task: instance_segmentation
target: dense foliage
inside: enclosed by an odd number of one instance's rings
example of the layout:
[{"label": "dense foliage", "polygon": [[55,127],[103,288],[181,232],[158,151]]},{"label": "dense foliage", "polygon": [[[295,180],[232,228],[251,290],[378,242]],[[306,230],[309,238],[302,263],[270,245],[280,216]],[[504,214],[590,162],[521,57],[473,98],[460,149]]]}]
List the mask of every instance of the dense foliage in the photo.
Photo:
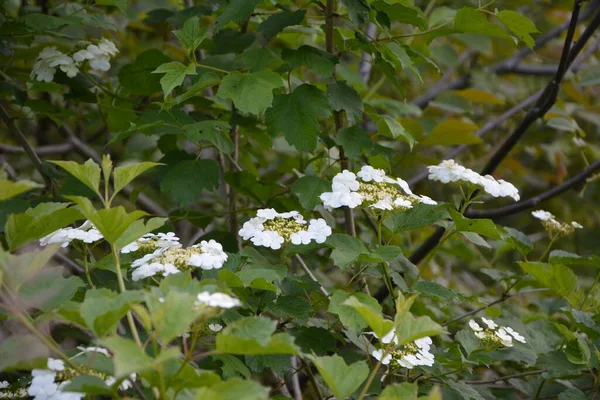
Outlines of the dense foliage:
[{"label": "dense foliage", "polygon": [[0,181],[0,398],[68,399],[103,398],[253,400],[269,399],[446,399],[595,398],[599,388],[600,288],[598,185],[593,181],[600,166],[599,45],[600,1],[306,0],[15,1],[0,1],[1,98]]}]

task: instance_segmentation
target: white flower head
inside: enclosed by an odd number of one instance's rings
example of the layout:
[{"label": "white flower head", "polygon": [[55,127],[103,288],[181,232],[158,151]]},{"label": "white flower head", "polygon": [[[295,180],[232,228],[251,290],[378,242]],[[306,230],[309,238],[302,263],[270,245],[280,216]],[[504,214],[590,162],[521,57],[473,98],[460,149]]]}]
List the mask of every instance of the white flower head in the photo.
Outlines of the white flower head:
[{"label": "white flower head", "polygon": [[205,270],[216,269],[220,269],[228,259],[228,255],[224,252],[221,244],[212,239],[208,241],[202,241],[200,245],[192,246],[200,249],[202,253],[195,253],[190,256],[189,263],[191,265]]},{"label": "white flower head", "polygon": [[365,182],[372,182],[370,181],[379,182],[384,182],[386,176],[385,171],[381,169],[377,169],[370,166],[363,166],[357,174],[357,176]]},{"label": "white flower head", "polygon": [[66,247],[74,240],[82,241],[82,242],[90,244],[103,239],[102,235],[89,221],[85,221],[80,227],[76,228],[69,227],[60,229],[40,239],[40,245],[45,246],[49,244],[61,243],[62,247]]},{"label": "white flower head", "polygon": [[498,326],[493,320],[482,317],[482,322],[487,325],[488,328],[494,330],[492,329],[496,329]]},{"label": "white flower head", "polygon": [[479,324],[475,321],[472,318],[469,322],[469,327],[475,332],[479,332],[483,331],[483,330]]},{"label": "white flower head", "polygon": [[217,323],[213,323],[215,324],[209,324],[208,327],[210,330],[216,333],[220,332],[223,328],[223,326]]},{"label": "white flower head", "polygon": [[512,336],[508,334],[504,328],[499,329],[495,331],[496,336],[500,339],[502,344],[507,347],[512,347],[513,345],[512,340]]},{"label": "white flower head", "polygon": [[504,327],[505,332],[509,334],[516,340],[522,343],[526,343],[525,337],[524,337],[510,327]]},{"label": "white flower head", "polygon": [[307,222],[300,213],[295,211],[280,213],[273,209],[262,209],[257,211],[257,216],[244,223],[238,234],[245,240],[251,240],[254,245],[266,247],[276,250],[280,249],[285,243],[289,243],[299,245],[304,244],[308,244],[312,241],[319,243],[323,243],[332,232],[331,228],[327,224],[324,219],[313,219]]},{"label": "white flower head", "polygon": [[243,306],[239,299],[220,292],[215,293],[211,293],[204,291],[197,295],[197,299],[194,305],[198,306],[205,305],[205,306],[222,308],[226,309]]},{"label": "white flower head", "polygon": [[533,217],[534,217],[540,220],[545,221],[556,218],[554,216],[554,215],[547,211],[543,210],[536,210],[531,213]]},{"label": "white flower head", "polygon": [[582,229],[583,227],[579,222],[573,221],[569,223],[565,223],[557,221],[554,215],[547,211],[541,210],[536,210],[531,213],[533,217],[539,219],[546,230],[550,235],[566,236],[574,233],[576,229]]},{"label": "white flower head", "polygon": [[392,359],[392,355],[390,354],[386,354],[384,358],[384,352],[381,348],[376,350],[372,351],[371,355],[379,361],[384,365],[389,365]]}]

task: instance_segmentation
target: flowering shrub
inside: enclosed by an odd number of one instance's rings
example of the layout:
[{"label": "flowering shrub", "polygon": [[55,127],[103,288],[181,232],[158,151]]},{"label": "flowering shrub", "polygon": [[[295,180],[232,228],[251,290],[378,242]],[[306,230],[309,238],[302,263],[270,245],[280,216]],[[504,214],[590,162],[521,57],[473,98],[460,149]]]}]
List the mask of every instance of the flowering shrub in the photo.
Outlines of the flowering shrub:
[{"label": "flowering shrub", "polygon": [[0,23],[2,78],[0,157],[0,398],[56,400],[94,398],[262,400],[267,399],[574,399],[596,398],[599,387],[600,297],[597,246],[599,121],[597,100],[600,0],[564,2],[510,2],[339,0],[292,2],[223,1],[139,2],[106,0],[91,2],[2,2]]}]

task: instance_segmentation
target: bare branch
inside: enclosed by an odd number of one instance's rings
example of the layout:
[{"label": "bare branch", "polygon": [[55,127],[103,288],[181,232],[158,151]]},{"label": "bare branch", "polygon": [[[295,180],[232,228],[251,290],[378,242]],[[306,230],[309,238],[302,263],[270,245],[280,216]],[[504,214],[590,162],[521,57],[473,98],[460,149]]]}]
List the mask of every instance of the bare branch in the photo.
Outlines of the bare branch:
[{"label": "bare branch", "polygon": [[[45,156],[50,155],[67,153],[73,149],[73,144],[66,142],[61,144],[33,147],[33,151],[39,156]],[[9,153],[23,153],[26,151],[24,149],[18,146],[7,145],[5,144],[0,144],[0,152]]]},{"label": "bare branch", "polygon": [[471,380],[463,381],[463,383],[474,385],[483,385],[492,384],[497,382],[504,381],[512,379],[521,378],[526,376],[537,375],[541,374],[547,371],[546,369],[537,370],[504,376],[488,380],[483,380],[479,381],[475,380]]},{"label": "bare branch", "polygon": [[304,261],[300,255],[296,254],[295,257],[299,263],[301,267],[309,277],[312,281],[316,282],[319,286],[319,290],[320,290],[322,294],[328,297],[329,295],[328,291],[322,286],[318,280]]}]

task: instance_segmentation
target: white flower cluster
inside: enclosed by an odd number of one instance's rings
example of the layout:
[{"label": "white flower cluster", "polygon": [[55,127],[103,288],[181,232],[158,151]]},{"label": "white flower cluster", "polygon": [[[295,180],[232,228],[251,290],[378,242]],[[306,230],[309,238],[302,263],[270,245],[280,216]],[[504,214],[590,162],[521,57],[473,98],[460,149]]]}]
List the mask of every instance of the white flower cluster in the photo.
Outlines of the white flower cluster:
[{"label": "white flower cluster", "polygon": [[306,221],[302,215],[295,211],[279,213],[273,209],[262,209],[257,211],[257,216],[244,223],[242,227],[239,231],[239,235],[245,240],[251,240],[254,245],[267,247],[276,250],[281,248],[284,243],[290,243],[298,245],[303,244],[308,244],[312,241],[319,243],[323,243],[331,235],[332,231],[324,219],[313,219]]},{"label": "white flower cluster", "polygon": [[547,231],[552,235],[565,236],[569,235],[575,232],[576,229],[581,229],[584,227],[577,222],[573,221],[569,223],[562,223],[556,220],[555,216],[549,212],[544,210],[538,210],[531,212],[532,216],[542,221],[542,224]]},{"label": "white flower cluster", "polygon": [[9,381],[0,381],[0,399],[23,399],[28,397],[27,389],[19,388],[11,389]]},{"label": "white flower cluster", "polygon": [[118,53],[116,46],[109,40],[103,38],[96,44],[89,44],[83,49],[76,51],[71,55],[65,54],[53,47],[47,47],[42,50],[38,56],[32,70],[31,77],[37,81],[52,82],[58,67],[70,78],[75,77],[79,72],[82,63],[87,60],[91,69],[98,71],[108,71],[110,68],[110,58]]},{"label": "white flower cluster", "polygon": [[200,268],[204,270],[220,269],[229,257],[223,250],[222,245],[214,240],[204,241],[184,249],[175,234],[171,232],[166,234],[146,235],[135,242],[125,246],[122,252],[133,252],[137,254],[145,254],[140,258],[136,259],[131,265],[134,270],[131,277],[135,281],[159,274],[165,276],[194,268]]},{"label": "white flower cluster", "polygon": [[469,322],[469,326],[477,338],[479,338],[486,346],[493,347],[503,346],[508,347],[513,347],[513,339],[522,343],[527,343],[524,337],[510,327],[501,327],[492,320],[484,318],[481,319],[486,328],[482,328],[476,321],[471,319]]},{"label": "white flower cluster", "polygon": [[[205,291],[197,295],[197,298],[195,304],[197,306],[203,306],[223,308],[227,309],[242,306],[242,304],[240,300],[236,298],[220,292],[212,293]],[[217,332],[221,330],[223,326],[216,324],[212,327],[208,326],[213,332]]]},{"label": "white flower cluster", "polygon": [[320,198],[326,208],[337,208],[344,207],[355,208],[362,205],[371,208],[384,211],[411,209],[414,204],[422,203],[433,205],[438,204],[428,197],[413,194],[406,182],[399,178],[394,179],[387,176],[384,170],[374,168],[370,166],[363,166],[357,174],[345,170],[337,174],[333,179],[331,192],[321,193]]},{"label": "white flower cluster", "polygon": [[[87,396],[84,393],[65,391],[65,388],[78,373],[75,369],[68,367],[61,359],[47,358],[47,369],[36,369],[32,370],[32,380],[27,392],[35,400],[79,400]],[[86,373],[100,377],[109,387],[116,382],[116,378],[94,370],[87,368]],[[111,357],[105,348],[94,347],[84,348],[80,347],[81,352],[74,357],[76,357],[84,353],[96,352]],[[136,375],[132,374],[129,378],[123,381],[119,387],[122,390],[126,390],[132,387],[131,380],[136,380]]]},{"label": "white flower cluster", "polygon": [[520,198],[518,189],[512,184],[501,179],[497,180],[490,175],[483,176],[472,170],[464,167],[453,160],[444,160],[438,166],[428,166],[430,180],[439,181],[443,183],[457,182],[470,184],[484,190],[485,192],[494,197],[511,197],[517,202]]},{"label": "white flower cluster", "polygon": [[[430,353],[432,341],[430,337],[425,337],[418,339],[411,343],[404,345],[402,349],[396,350],[399,342],[394,328],[389,333],[384,336],[380,340],[384,348],[372,351],[371,355],[381,362],[384,365],[390,365],[391,369],[403,368],[412,369],[416,366],[433,366],[434,362],[434,355]],[[378,336],[373,333],[374,336]]]},{"label": "white flower cluster", "polygon": [[67,247],[74,239],[86,243],[93,243],[104,238],[102,234],[96,229],[90,221],[86,221],[79,228],[73,228],[69,227],[60,229],[40,239],[40,245],[45,246],[49,244],[61,243],[62,247]]}]

